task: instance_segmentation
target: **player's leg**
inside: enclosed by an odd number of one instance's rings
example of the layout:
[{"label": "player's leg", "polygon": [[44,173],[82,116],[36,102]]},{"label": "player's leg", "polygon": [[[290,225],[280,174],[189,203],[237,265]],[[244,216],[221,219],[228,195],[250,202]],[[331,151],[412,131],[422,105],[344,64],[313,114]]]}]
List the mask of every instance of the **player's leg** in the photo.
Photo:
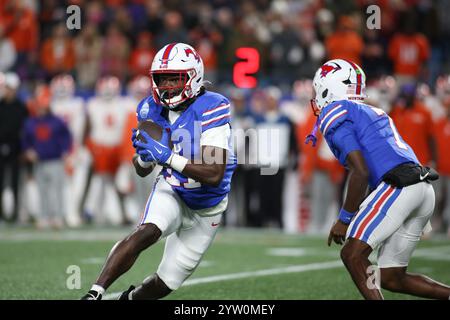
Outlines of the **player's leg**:
[{"label": "player's leg", "polygon": [[384,298],[380,290],[376,287],[368,286],[370,274],[368,272],[370,266],[372,265],[369,259],[369,256],[373,250],[368,244],[358,239],[350,238],[341,250],[341,258],[351,276],[353,281],[364,298],[371,300],[380,300]]},{"label": "player's leg", "polygon": [[166,241],[163,258],[155,275],[146,279],[146,281],[133,291],[131,295],[132,299],[156,299],[161,298],[180,287],[185,280],[192,274],[200,262],[204,254],[209,247],[215,237],[222,214],[209,217],[201,217],[197,215],[193,215],[190,220],[185,220],[179,231],[170,235]]},{"label": "player's leg", "polygon": [[179,200],[169,185],[162,178],[157,180],[144,210],[143,215],[138,227],[127,237],[115,245],[108,256],[100,275],[95,283],[96,286],[94,290],[104,291],[119,277],[130,269],[141,252],[156,242],[162,237],[175,231],[181,224],[181,209]]},{"label": "player's leg", "polygon": [[395,188],[383,182],[362,202],[357,214],[349,226],[347,232],[347,236],[348,240],[342,249],[341,253],[341,257],[354,282],[365,299],[382,299],[381,291],[376,286],[370,285],[372,274],[370,268],[371,264],[368,258],[373,249],[389,237],[402,225],[404,220],[409,216],[409,213],[419,206],[421,202],[421,198],[419,194],[421,189],[413,186],[405,188]]},{"label": "player's leg", "polygon": [[396,292],[404,293],[426,298],[446,300],[450,298],[450,287],[435,281],[423,275],[408,273],[407,268],[410,258],[421,236],[426,225],[430,219],[434,208],[434,192],[432,186],[428,184],[422,183],[424,190],[423,203],[404,223],[397,231],[382,244],[379,251],[378,263],[381,270],[381,286],[385,289]]},{"label": "player's leg", "polygon": [[116,243],[109,254],[101,272],[96,282],[96,284],[100,286],[106,290],[114,281],[131,268],[141,252],[156,242],[161,235],[161,232],[157,226],[153,224],[146,224],[138,227],[128,236],[124,239]]}]

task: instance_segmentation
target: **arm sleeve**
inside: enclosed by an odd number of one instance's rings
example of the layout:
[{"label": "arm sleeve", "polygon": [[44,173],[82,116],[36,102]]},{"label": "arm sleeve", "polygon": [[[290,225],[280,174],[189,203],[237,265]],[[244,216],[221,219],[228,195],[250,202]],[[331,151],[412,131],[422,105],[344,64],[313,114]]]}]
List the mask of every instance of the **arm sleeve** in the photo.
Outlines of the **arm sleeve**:
[{"label": "arm sleeve", "polygon": [[358,141],[352,128],[350,123],[347,122],[339,126],[329,138],[331,142],[331,146],[340,163],[345,166],[347,156],[350,152],[358,150],[361,151],[362,149]]},{"label": "arm sleeve", "polygon": [[331,134],[344,123],[349,119],[349,112],[346,102],[341,102],[343,103],[336,104],[326,108],[321,114],[319,118],[319,124],[320,130],[325,137]]},{"label": "arm sleeve", "polygon": [[202,133],[210,129],[215,127],[219,127],[230,123],[230,118],[231,114],[230,109],[230,104],[228,100],[224,99],[219,103],[214,105],[203,112],[201,117],[202,121],[201,123],[202,127]]},{"label": "arm sleeve", "polygon": [[202,133],[200,139],[200,146],[212,146],[224,149],[230,151],[232,151],[229,145],[229,140],[231,136],[231,129],[229,124],[224,124],[224,125],[217,127],[212,128]]}]

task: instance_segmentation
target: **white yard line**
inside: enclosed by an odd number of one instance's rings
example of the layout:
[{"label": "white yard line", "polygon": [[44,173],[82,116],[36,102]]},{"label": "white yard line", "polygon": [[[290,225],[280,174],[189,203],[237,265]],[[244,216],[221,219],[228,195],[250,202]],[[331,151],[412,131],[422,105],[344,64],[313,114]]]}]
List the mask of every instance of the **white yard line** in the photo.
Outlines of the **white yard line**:
[{"label": "white yard line", "polygon": [[[295,265],[286,267],[278,268],[266,269],[254,271],[235,273],[212,276],[191,279],[186,281],[182,286],[188,286],[200,284],[216,282],[233,280],[245,278],[259,277],[266,276],[283,274],[292,273],[297,273],[317,270],[321,270],[337,268],[344,266],[340,260],[335,260],[333,261],[307,264]],[[116,299],[120,294],[120,292],[116,292],[114,293],[106,294],[102,299],[109,300]]]}]

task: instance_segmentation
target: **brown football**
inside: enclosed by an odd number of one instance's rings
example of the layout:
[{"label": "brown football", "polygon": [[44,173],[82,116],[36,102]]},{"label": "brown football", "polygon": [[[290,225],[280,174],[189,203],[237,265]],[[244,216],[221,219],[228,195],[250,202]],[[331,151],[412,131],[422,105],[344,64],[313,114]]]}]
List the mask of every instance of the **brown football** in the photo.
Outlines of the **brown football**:
[{"label": "brown football", "polygon": [[[147,121],[142,121],[138,123],[138,129],[139,131],[143,131],[145,132],[156,141],[160,141],[162,137],[163,129],[162,127],[151,120],[145,120]],[[140,141],[146,142],[142,135],[138,134],[136,138]],[[169,138],[169,145],[172,150],[173,144],[172,142]]]}]

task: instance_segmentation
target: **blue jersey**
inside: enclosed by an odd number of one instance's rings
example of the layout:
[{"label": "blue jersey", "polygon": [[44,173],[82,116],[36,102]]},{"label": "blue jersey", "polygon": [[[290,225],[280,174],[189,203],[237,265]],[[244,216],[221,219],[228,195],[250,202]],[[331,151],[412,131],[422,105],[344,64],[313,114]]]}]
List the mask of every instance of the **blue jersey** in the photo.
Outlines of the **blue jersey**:
[{"label": "blue jersey", "polygon": [[[144,99],[140,102],[137,108],[137,115],[138,121],[144,121],[150,119],[161,126],[170,128],[172,133],[173,151],[192,161],[200,159],[201,152],[200,141],[201,134],[206,131],[213,128],[225,125],[230,125],[230,104],[228,100],[220,94],[207,91],[201,95],[171,124],[168,120],[167,115],[168,111],[160,105],[156,104],[151,96]],[[215,187],[202,184],[168,167],[164,167],[161,173],[166,180],[183,200],[189,208],[196,210],[208,208],[212,207],[218,204],[226,197],[230,190],[231,178],[237,162],[229,140],[228,160],[224,176],[219,186]]]},{"label": "blue jersey", "polygon": [[383,176],[389,171],[395,167],[403,163],[419,163],[419,162],[411,147],[405,142],[399,134],[391,118],[382,110],[366,104],[345,100],[340,100],[332,103],[326,106],[322,111],[318,119],[318,125],[332,152],[342,165],[346,166],[346,159],[348,154],[353,151],[358,150],[362,153],[369,171],[369,184],[371,188],[375,188],[381,181]]}]

